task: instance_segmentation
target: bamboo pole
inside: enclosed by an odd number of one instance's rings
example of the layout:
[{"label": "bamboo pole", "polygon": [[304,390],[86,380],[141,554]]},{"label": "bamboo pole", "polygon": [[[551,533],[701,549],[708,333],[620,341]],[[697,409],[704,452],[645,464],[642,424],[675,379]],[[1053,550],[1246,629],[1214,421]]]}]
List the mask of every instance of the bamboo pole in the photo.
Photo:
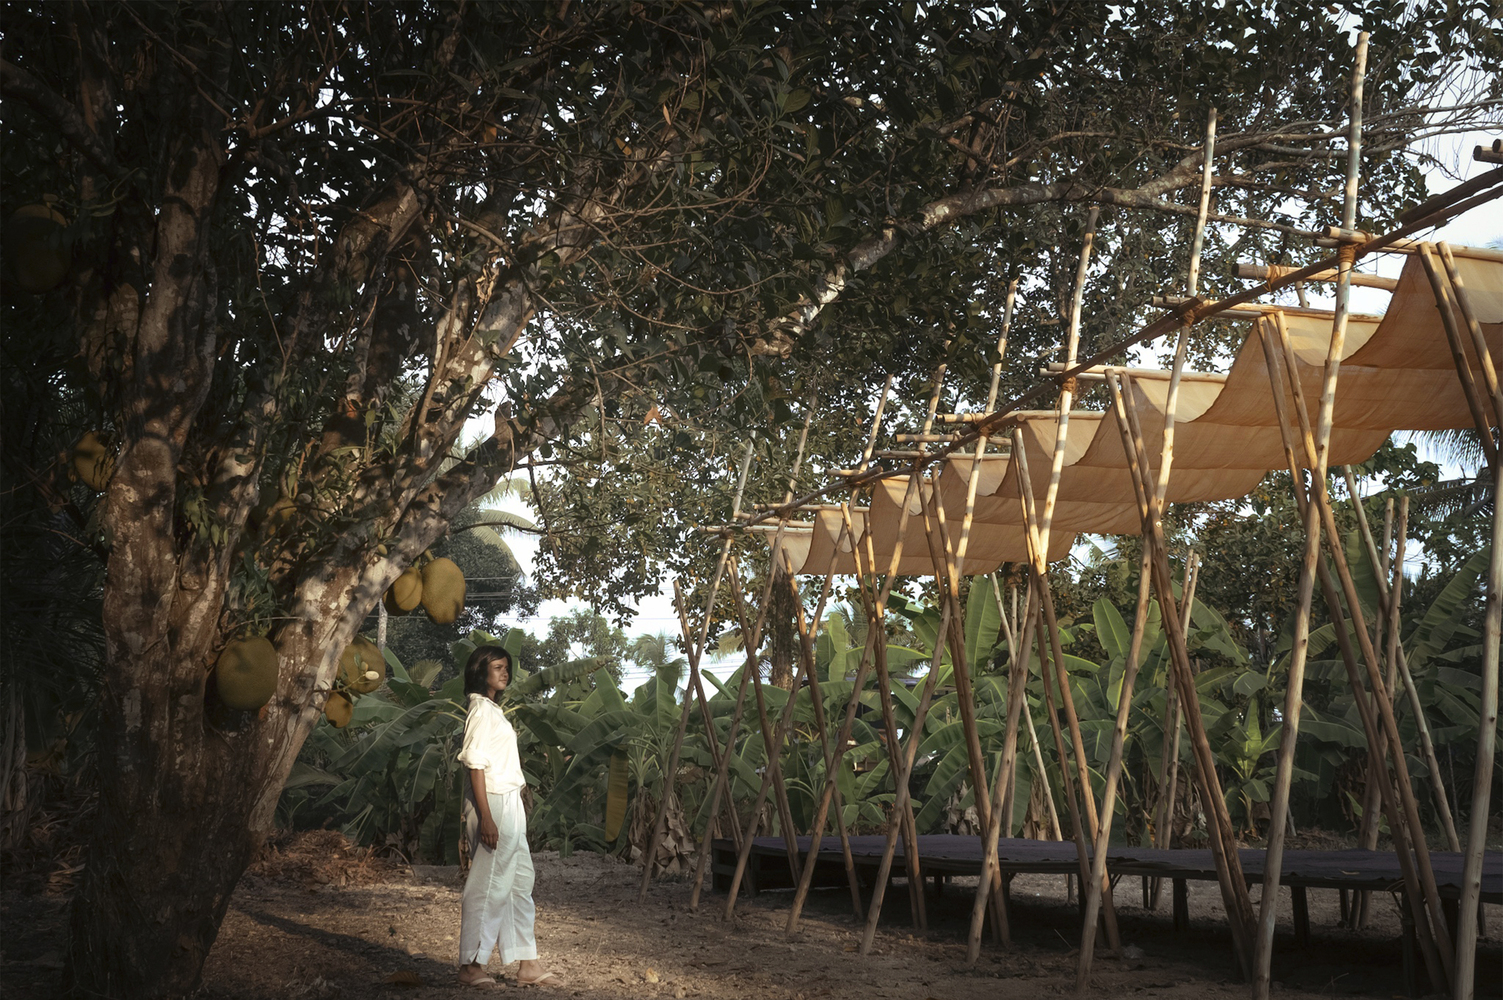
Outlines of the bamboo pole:
[{"label": "bamboo pole", "polygon": [[[1340,589],[1326,594],[1333,621],[1341,619],[1341,599],[1349,609],[1377,711],[1378,738],[1373,745],[1381,759],[1385,742],[1393,748],[1393,767],[1397,790],[1396,812],[1390,813],[1390,829],[1397,831],[1402,821],[1414,854],[1423,901],[1417,912],[1427,912],[1443,972],[1441,983],[1450,989],[1453,955],[1449,931],[1434,876],[1392,704],[1386,689],[1364,618],[1359,597],[1338,534],[1325,477],[1325,450],[1318,446],[1309,429],[1310,425],[1287,331],[1275,313],[1276,325],[1288,360],[1287,369],[1307,456],[1320,474],[1314,477],[1311,500],[1324,526],[1328,552]],[[1352,661],[1345,661],[1360,709],[1366,702],[1361,674]],[[1325,428],[1328,442],[1331,402],[1323,391],[1319,427]],[[1387,792],[1395,791],[1385,779],[1381,786]],[[1338,628],[1338,638],[1345,638]]]},{"label": "bamboo pole", "polygon": [[[1078,721],[1073,705],[1047,573],[1047,526],[1039,523],[1033,504],[1034,496],[1027,458],[1020,431],[1015,431],[1013,455],[1028,532],[1034,582],[1038,592],[1057,685],[1071,735],[1085,816],[1082,823],[1082,810],[1076,799],[1074,784],[1047,672],[1044,668],[1042,641],[1040,645],[1040,664],[1046,702],[1055,738],[1065,793],[1069,807],[1083,886],[1091,871],[1090,848],[1097,834],[1097,818]],[[1111,950],[1120,953],[1120,941],[1110,901],[1101,910]]]},{"label": "bamboo pole", "polygon": [[[1172,827],[1177,792],[1181,726],[1181,711],[1178,702],[1178,690],[1171,677],[1166,677],[1166,697],[1163,736],[1159,774],[1159,800],[1155,811],[1154,834],[1154,847],[1167,850],[1173,846]],[[1157,910],[1161,880],[1155,877],[1151,882],[1149,910]]]},{"label": "bamboo pole", "polygon": [[[1486,838],[1498,714],[1499,690],[1499,649],[1503,631],[1503,501],[1503,463],[1496,462],[1492,465],[1494,484],[1494,508],[1484,621],[1481,705],[1472,801],[1465,852],[1454,965],[1453,1000],[1472,1000],[1475,989],[1475,971],[1481,874]],[[1491,400],[1495,420],[1503,428],[1503,396],[1495,366],[1449,248],[1443,243],[1439,249],[1447,270],[1450,286],[1468,329]],[[1477,429],[1483,440],[1490,440],[1486,421],[1477,421]]]},{"label": "bamboo pole", "polygon": [[[1239,966],[1245,976],[1251,977],[1252,959],[1253,916],[1245,882],[1212,751],[1205,733],[1183,628],[1174,609],[1172,579],[1167,560],[1161,520],[1156,515],[1145,523],[1145,544],[1151,545],[1154,586],[1160,597],[1161,616],[1171,657],[1171,671],[1177,684],[1194,755],[1203,803],[1208,811],[1208,824],[1213,856]],[[1107,380],[1130,468],[1142,480],[1146,495],[1148,462],[1135,407],[1128,407],[1114,373]]]},{"label": "bamboo pole", "polygon": [[1018,647],[1019,629],[1009,629],[1009,685],[1007,731],[1013,738],[1004,744],[1004,752],[996,773],[995,785],[991,796],[992,812],[990,827],[994,834],[987,839],[983,855],[982,876],[978,882],[967,943],[967,963],[972,966],[978,961],[984,918],[992,890],[994,872],[998,875],[999,839],[996,833],[1000,830],[1011,836],[1012,785],[1016,767],[1016,730],[1019,714],[1026,708],[1026,684],[1028,672],[1028,655],[1037,624],[1034,589],[1030,587],[1026,608],[1030,618],[1021,630],[1022,648]]},{"label": "bamboo pole", "polygon": [[[957,702],[967,749],[968,764],[977,814],[977,825],[984,858],[986,846],[996,835],[989,825],[992,812],[988,781],[975,718],[974,688],[971,683],[964,636],[964,610],[959,601],[959,565],[955,557],[956,549],[948,532],[944,506],[940,501],[937,482],[931,484],[932,507],[924,506],[926,536],[940,596],[953,607],[949,623],[952,672],[956,688]],[[989,897],[999,943],[1010,944],[1010,933],[999,871],[984,872],[996,894]]]},{"label": "bamboo pole", "polygon": [[1503,389],[1491,353],[1472,305],[1468,291],[1457,268],[1451,248],[1446,242],[1437,243],[1437,249],[1444,265],[1455,302],[1465,324],[1478,360],[1484,386],[1491,400],[1494,420],[1503,426]]},{"label": "bamboo pole", "polygon": [[[985,786],[985,766],[982,760],[975,798],[983,850],[983,864],[978,899],[969,936],[978,951],[981,932],[980,920],[994,884],[998,891],[993,901],[994,923],[1000,944],[1010,945],[1010,930],[1000,872],[997,868],[997,844],[1001,815],[998,808],[1004,797],[1002,789],[1010,785],[1010,768],[1015,766],[1015,731],[1010,725],[997,771],[995,789],[988,798]],[[955,617],[959,620],[958,579],[963,573],[973,522],[979,483],[979,472],[990,438],[984,432],[978,438],[967,481],[967,497],[960,538],[951,569],[952,599],[957,602]],[[1015,278],[1009,284],[1003,318],[984,411],[990,411],[997,399],[1019,279]],[[992,579],[994,598],[998,603],[999,619],[1006,624],[994,573]],[[936,505],[941,526],[943,522],[943,507],[938,501],[936,480]],[[1011,687],[1010,682],[1008,712],[1012,722]],[[966,685],[969,689],[969,664],[966,664]],[[951,657],[958,666],[966,658]],[[1014,751],[1009,753],[1006,744],[1010,738]]]},{"label": "bamboo pole", "polygon": [[[853,681],[852,696],[846,705],[846,712],[833,749],[833,765],[827,768],[826,777],[811,829],[811,844],[808,857],[813,860],[818,856],[824,824],[835,792],[838,770],[843,762],[860,699],[872,658],[871,646],[876,637],[869,630],[863,654]],[[784,934],[790,939],[797,932],[799,919],[811,885],[815,864],[806,863],[803,867]]]},{"label": "bamboo pole", "polygon": [[[1264,323],[1260,328],[1272,389],[1272,397],[1288,464],[1294,480],[1293,496],[1306,528],[1313,523],[1320,532],[1317,503],[1307,496],[1301,485],[1294,433],[1285,402],[1284,385],[1287,381],[1305,438],[1307,456],[1315,451],[1303,405],[1303,396],[1287,337],[1276,313],[1274,326]],[[1376,778],[1383,808],[1387,812],[1408,900],[1416,917],[1416,934],[1429,974],[1437,980],[1445,973],[1425,913],[1419,877],[1407,846],[1407,830],[1395,801],[1395,792],[1383,767],[1370,764],[1369,773]],[[1319,579],[1331,618],[1340,653],[1350,681],[1368,745],[1370,761],[1381,761],[1387,736],[1373,719],[1373,706],[1366,697],[1341,610],[1341,602],[1326,563],[1318,557],[1318,548],[1314,564],[1315,579]],[[1272,343],[1275,329],[1281,337],[1286,354],[1282,359]],[[1300,651],[1298,644],[1292,649],[1290,675],[1294,675],[1293,659]],[[1308,646],[1308,610],[1305,614],[1305,641]],[[1300,641],[1300,618],[1296,618],[1296,642]],[[1271,855],[1264,865],[1271,866],[1275,860]],[[1282,739],[1279,761],[1284,760]],[[1270,831],[1280,825],[1271,823]],[[1283,801],[1287,803],[1287,789]]]},{"label": "bamboo pole", "polygon": [[[1046,629],[1049,634],[1060,697],[1071,736],[1086,821],[1084,832],[1091,842],[1095,841],[1098,829],[1097,810],[1078,720],[1059,643],[1057,623],[1048,579],[1047,560],[1048,544],[1062,473],[1074,387],[1073,380],[1067,379],[1061,385],[1058,402],[1059,415],[1048,483],[1042,513],[1038,519],[1039,549],[1033,559],[1034,572],[1040,579],[1040,594]],[[1074,287],[1066,346],[1066,366],[1074,367],[1077,360],[1083,296],[1099,213],[1099,206],[1093,206],[1087,218]],[[1114,912],[1109,899],[1104,910],[1109,944],[1113,952],[1120,952]],[[1026,457],[1022,459],[1020,467],[1026,469]],[[1015,440],[1014,455],[1018,452]]]},{"label": "bamboo pole", "polygon": [[[895,798],[890,831],[878,869],[889,872],[896,847],[895,831],[902,827],[912,922],[919,928],[928,929],[917,833],[910,802],[905,794],[900,808],[896,789],[908,781],[908,772],[902,763],[893,710],[885,638],[879,640],[873,650],[876,657],[877,683],[885,730],[888,735],[889,768],[895,783]],[[871,601],[861,571],[860,550],[853,547],[858,569],[858,587],[868,614],[869,628],[884,634],[886,600],[900,563],[898,556],[901,538],[889,563],[886,581],[880,600]],[[927,533],[928,518],[921,477],[916,475],[909,478],[899,525],[899,536],[906,532],[911,506],[916,496],[925,510],[926,540],[930,541],[931,561],[935,557],[932,542]],[[874,887],[872,900],[868,907],[868,922],[860,946],[860,954],[866,954],[871,946],[886,887],[885,877]],[[921,436],[926,436],[933,426],[947,371],[947,363],[941,362],[936,369]],[[871,533],[865,535],[866,571],[872,575],[872,590],[876,589],[876,569]],[[921,739],[921,728],[910,735],[910,742]],[[936,579],[943,602],[944,590],[936,568]],[[844,521],[849,524],[849,509],[842,508]]]},{"label": "bamboo pole", "polygon": [[[897,782],[893,810],[895,818],[909,806],[909,778],[935,689],[939,666],[943,656],[946,620],[951,612],[947,605],[942,612],[942,628],[936,638],[935,648],[913,727],[913,732],[905,750],[903,774]],[[900,831],[899,823],[894,822],[889,825],[883,856],[874,882],[872,900],[869,907],[858,952],[863,955],[870,952],[881,913],[881,904],[892,865],[893,856]]]},{"label": "bamboo pole", "polygon": [[[812,827],[809,857],[817,859],[824,823],[832,800],[835,796],[839,767],[843,761],[868,670],[872,663],[874,643],[880,639],[877,630],[868,629],[867,639],[854,681],[845,716],[835,744],[833,764],[828,767]],[[790,938],[797,933],[799,919],[811,885],[814,865],[806,864],[801,874],[785,930],[785,935]],[[895,571],[889,573],[883,585],[882,600],[886,600],[902,555],[904,535],[908,521],[908,504],[906,501],[900,516],[898,533],[890,566]],[[881,418],[893,379],[888,376],[876,410],[861,464],[863,470],[870,459],[880,427]],[[849,532],[849,518],[843,518],[842,533]],[[857,540],[851,535],[852,551],[856,552]]]},{"label": "bamboo pole", "polygon": [[[822,692],[815,659],[813,630],[809,627],[799,595],[796,577],[789,564],[786,576],[793,597],[800,640],[800,652],[808,664],[806,674],[810,679],[809,688],[812,708],[827,774],[833,770],[834,750],[830,743]],[[835,821],[852,898],[853,914],[859,919],[863,912],[859,883],[844,817],[838,784],[834,790]],[[821,621],[833,578],[833,562],[826,574],[825,581],[817,607],[815,621]],[[806,866],[817,863],[817,849],[812,849],[802,862]]]},{"label": "bamboo pole", "polygon": [[[737,873],[730,886],[725,914],[727,920],[732,916],[742,874],[746,866],[770,778],[774,793],[792,878],[798,882],[800,861],[797,844],[797,833],[780,765],[782,740],[782,728],[774,732],[770,725],[758,666],[755,661],[755,651],[758,647],[776,573],[773,561],[778,551],[785,522],[780,528],[771,546],[767,581],[762,594],[762,603],[755,631],[747,639],[748,667],[752,675],[754,695],[765,748],[767,764],[746,835],[738,846]],[[812,405],[806,409],[806,415],[791,472],[785,501],[790,499],[801,464],[813,411]],[[744,599],[739,586],[739,571],[732,556],[732,588],[743,637],[747,637]]]},{"label": "bamboo pole", "polygon": [[[1430,282],[1463,393],[1476,426],[1486,429],[1490,423],[1467,358],[1446,281],[1432,252],[1431,244],[1421,243],[1419,255]],[[1481,446],[1490,468],[1498,467],[1498,451],[1491,434],[1484,430],[1480,435]]]},{"label": "bamboo pole", "polygon": [[[722,792],[730,792],[729,763],[735,751],[735,742],[743,712],[749,680],[756,680],[760,687],[756,655],[769,604],[769,598],[774,575],[769,572],[761,597],[756,623],[751,633],[746,632],[743,624],[743,643],[747,652],[747,664],[743,671],[725,745],[725,752],[720,761],[710,794],[709,815],[714,815],[718,809]],[[701,845],[690,903],[691,912],[697,909],[712,843],[712,830],[707,826]],[[787,521],[786,516],[781,519],[770,547],[773,552],[779,550]],[[706,724],[711,741],[718,740],[707,712]],[[739,603],[739,580],[736,585],[737,599]],[[793,863],[797,865],[795,845]],[[764,739],[767,738],[764,718]],[[735,574],[734,561],[730,565]],[[732,886],[732,894],[737,887]]]},{"label": "bamboo pole", "polygon": [[[714,605],[733,540],[728,536],[724,541],[708,599],[702,632],[698,643],[692,643],[682,609],[682,595],[677,579],[674,584],[691,676],[685,690],[684,702],[667,766],[664,772],[664,792],[655,818],[648,852],[645,856],[643,876],[639,889],[638,904],[645,901],[652,878],[657,855],[665,830],[666,818],[678,763],[692,705],[690,689],[699,685],[699,666]],[[732,521],[740,512],[754,445],[749,441],[743,458],[732,510]],[[705,717],[708,726],[710,717],[706,710]],[[718,766],[718,750],[714,755]]]},{"label": "bamboo pole", "polygon": [[[1407,531],[1408,495],[1402,498],[1398,547],[1392,584],[1385,579],[1378,559],[1372,559],[1381,572],[1375,577],[1379,596],[1379,615],[1376,620],[1385,630],[1384,644],[1388,651],[1386,683],[1391,697],[1396,697],[1401,682],[1407,695],[1411,710],[1414,715],[1435,804],[1451,851],[1460,851],[1460,845],[1434,749],[1428,722],[1408,670],[1399,636],[1403,576],[1402,569]],[[1348,465],[1342,469],[1357,513],[1358,529],[1371,558],[1375,545],[1362,505],[1358,500],[1354,474]],[[1363,844],[1366,850],[1376,846],[1375,839],[1372,845]]]},{"label": "bamboo pole", "polygon": [[[1110,884],[1104,873],[1117,784],[1120,779],[1123,749],[1143,632],[1147,618],[1149,568],[1145,547],[1132,639],[1114,731],[1101,807],[1103,818],[1094,846],[1092,880],[1084,887],[1085,915],[1082,926],[1082,941],[1077,970],[1076,991],[1086,991],[1094,957],[1095,917],[1103,891],[1110,892]],[[1167,390],[1161,451],[1155,490],[1157,510],[1163,510],[1172,468],[1174,433],[1178,396],[1187,352],[1190,324],[1184,324],[1179,332]],[[1211,187],[1216,129],[1216,109],[1211,108],[1206,133],[1200,206],[1195,227],[1188,278],[1189,296],[1195,297]],[[1145,498],[1140,498],[1140,517],[1146,518],[1151,515]]]},{"label": "bamboo pole", "polygon": [[[700,708],[702,720],[708,730],[713,730],[713,720],[700,673],[691,669],[691,680],[696,701]],[[691,628],[688,623],[685,600],[677,579],[675,579],[676,611],[685,645],[692,649],[698,647],[702,652],[703,646],[695,647]],[[718,772],[721,756],[718,740],[711,731],[707,743],[713,768]],[[730,820],[728,824],[731,836],[739,849],[740,828],[739,819],[734,810],[734,803],[729,803]],[[712,831],[719,818],[713,810],[707,818],[707,823]],[[691,668],[697,661],[691,659]],[[690,693],[686,689],[686,700]]]},{"label": "bamboo pole", "polygon": [[[796,695],[802,682],[808,675],[809,661],[801,655],[797,674],[775,729],[769,729],[765,707],[760,701],[762,691],[758,688],[759,706],[767,751],[767,760],[759,790],[751,810],[751,818],[738,855],[736,869],[727,898],[724,917],[728,920],[733,916],[739,886],[747,866],[761,809],[765,802],[770,788],[781,773],[780,765],[782,748],[796,702]],[[789,824],[784,827],[785,847],[791,851],[791,868],[795,883],[799,878],[799,864],[796,835]],[[732,589],[737,601],[738,615],[744,631],[746,615],[736,573],[733,568]],[[826,589],[831,579],[831,573],[826,573]],[[791,819],[785,819],[785,823],[791,824]]]},{"label": "bamboo pole", "polygon": [[[886,654],[885,619],[886,591],[879,603],[868,589],[865,578],[869,573],[871,580],[870,591],[876,591],[875,559],[870,530],[864,538],[865,564],[863,568],[860,547],[853,548],[858,570],[858,587],[867,613],[869,630],[877,635],[873,648],[877,687],[886,741],[889,769],[895,780],[895,802],[891,815],[891,829],[900,832],[905,844],[905,868],[908,874],[911,917],[914,925],[922,929],[927,928],[917,836],[910,804],[906,796],[898,796],[896,792],[907,780],[897,729]],[[870,947],[886,884],[875,885],[868,907],[867,931],[863,935],[860,954],[866,954]],[[847,525],[851,524],[847,507],[841,513]],[[883,856],[890,870],[891,854]],[[895,846],[896,838],[890,838],[889,843]]]},{"label": "bamboo pole", "polygon": [[1472,1000],[1475,988],[1476,947],[1482,867],[1486,841],[1498,715],[1500,626],[1503,622],[1503,464],[1494,467],[1494,508],[1484,622],[1481,707],[1468,834],[1464,858],[1452,1000]]}]

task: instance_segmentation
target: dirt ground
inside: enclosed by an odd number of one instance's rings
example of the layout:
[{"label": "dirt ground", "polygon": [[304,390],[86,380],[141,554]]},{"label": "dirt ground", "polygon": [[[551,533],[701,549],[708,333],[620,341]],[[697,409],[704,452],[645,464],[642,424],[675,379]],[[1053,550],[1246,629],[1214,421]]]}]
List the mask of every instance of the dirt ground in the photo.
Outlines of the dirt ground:
[{"label": "dirt ground", "polygon": [[[975,968],[966,966],[964,944],[974,880],[928,889],[929,931],[912,931],[906,887],[900,879],[891,888],[873,955],[859,956],[848,890],[816,890],[795,941],[784,939],[790,892],[767,892],[739,903],[734,921],[723,921],[724,896],[706,891],[699,913],[688,911],[692,881],[672,876],[655,882],[644,905],[636,903],[640,869],[596,854],[536,854],[538,937],[544,961],[567,979],[567,987],[534,990],[536,996],[810,1000],[816,998],[958,1000],[1073,994],[1078,922],[1062,876],[1018,876],[1012,884],[1012,948],[987,943]],[[265,859],[242,881],[203,974],[202,1000],[269,1000],[273,998],[440,997],[474,994],[454,984],[461,887],[458,869],[387,864],[332,840],[295,842]],[[1157,912],[1144,911],[1138,879],[1122,879],[1115,896],[1126,958],[1097,957],[1093,994],[1194,999],[1249,996],[1250,987],[1237,981],[1216,884],[1190,883],[1191,930],[1173,932],[1167,883]],[[1308,949],[1296,947],[1286,893],[1274,965],[1278,996],[1403,996],[1399,917],[1392,897],[1376,896],[1372,924],[1361,933],[1337,928],[1337,892],[1310,890],[1312,941]],[[7,999],[54,996],[62,963],[60,945],[67,893],[49,889],[0,893],[0,981]],[[1499,996],[1503,973],[1503,907],[1487,907],[1477,996]],[[510,987],[517,970],[491,966]]]}]

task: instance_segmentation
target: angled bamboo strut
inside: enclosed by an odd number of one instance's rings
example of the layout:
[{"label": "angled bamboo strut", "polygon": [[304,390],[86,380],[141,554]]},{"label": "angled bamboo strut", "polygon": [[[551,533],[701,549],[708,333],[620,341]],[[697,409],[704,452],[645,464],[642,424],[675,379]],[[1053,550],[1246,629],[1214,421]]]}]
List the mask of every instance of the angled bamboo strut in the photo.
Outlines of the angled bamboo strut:
[{"label": "angled bamboo strut", "polygon": [[[1395,803],[1396,792],[1380,762],[1388,737],[1374,720],[1372,705],[1365,696],[1357,661],[1341,611],[1341,599],[1326,562],[1307,548],[1307,558],[1313,566],[1313,579],[1319,580],[1332,619],[1338,647],[1353,689],[1372,761],[1369,773],[1375,776],[1403,875],[1405,890],[1416,918],[1416,935],[1430,975],[1437,980],[1445,973],[1435,942],[1436,936],[1425,917],[1421,876],[1408,849],[1409,831],[1406,818]],[[1282,384],[1288,384],[1304,441],[1304,458],[1312,468],[1318,461],[1317,448],[1309,429],[1303,394],[1298,378],[1292,376],[1295,360],[1280,315],[1276,313],[1272,324],[1265,322],[1261,328],[1273,393],[1272,397],[1283,437],[1287,463],[1294,475],[1296,504],[1307,527],[1313,525],[1318,540],[1322,518],[1321,503],[1323,480],[1317,479],[1312,497],[1307,497],[1297,474],[1300,464],[1293,426],[1288,417]],[[1296,618],[1296,644],[1291,651],[1290,678],[1295,678],[1295,656],[1300,655],[1300,620]],[[1331,530],[1325,539],[1329,550],[1339,561],[1342,550]],[[1282,341],[1282,354],[1273,344],[1276,333]],[[1308,645],[1308,611],[1303,638]],[[1276,785],[1274,806],[1279,804]],[[1408,790],[1405,776],[1402,790]],[[1284,760],[1281,742],[1280,763]]]},{"label": "angled bamboo strut", "polygon": [[[1177,686],[1196,763],[1196,773],[1203,803],[1208,810],[1208,833],[1233,942],[1244,975],[1252,975],[1253,913],[1236,848],[1236,841],[1215,767],[1215,759],[1206,736],[1182,624],[1173,607],[1173,588],[1157,500],[1147,500],[1148,516],[1143,518],[1144,544],[1150,547],[1154,587],[1160,597],[1161,617],[1170,652],[1171,673]],[[1130,378],[1125,391],[1114,373],[1108,373],[1107,384],[1112,394],[1113,408],[1130,466],[1141,483],[1144,499],[1154,496],[1148,476],[1149,465],[1135,408],[1124,403],[1124,392],[1132,391]]]},{"label": "angled bamboo strut", "polygon": [[[658,852],[665,829],[667,812],[673,796],[673,785],[692,704],[689,692],[691,688],[697,692],[705,718],[709,720],[708,703],[704,696],[699,673],[699,665],[706,640],[715,602],[733,540],[727,537],[723,543],[707,602],[705,616],[697,643],[691,640],[678,580],[674,581],[675,595],[690,671],[690,676],[673,744],[664,774],[664,792],[654,822],[648,851],[644,857],[644,871],[637,902],[644,902],[651,882]],[[732,509],[732,520],[739,513],[752,456],[752,443],[748,442],[742,462]],[[711,740],[713,758],[718,768],[718,749]]]}]

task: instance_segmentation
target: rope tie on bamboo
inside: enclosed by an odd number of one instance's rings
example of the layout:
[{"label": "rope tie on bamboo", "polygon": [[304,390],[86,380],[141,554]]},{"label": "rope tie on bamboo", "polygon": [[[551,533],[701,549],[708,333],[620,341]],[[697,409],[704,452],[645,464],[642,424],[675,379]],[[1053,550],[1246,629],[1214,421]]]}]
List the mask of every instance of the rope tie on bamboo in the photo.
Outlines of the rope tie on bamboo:
[{"label": "rope tie on bamboo", "polygon": [[1354,267],[1357,259],[1357,245],[1350,243],[1343,243],[1337,248],[1338,260],[1338,266]]},{"label": "rope tie on bamboo", "polygon": [[1073,376],[1064,380],[1061,387],[1063,391],[1068,392],[1074,396],[1079,395],[1079,382],[1078,377]]}]

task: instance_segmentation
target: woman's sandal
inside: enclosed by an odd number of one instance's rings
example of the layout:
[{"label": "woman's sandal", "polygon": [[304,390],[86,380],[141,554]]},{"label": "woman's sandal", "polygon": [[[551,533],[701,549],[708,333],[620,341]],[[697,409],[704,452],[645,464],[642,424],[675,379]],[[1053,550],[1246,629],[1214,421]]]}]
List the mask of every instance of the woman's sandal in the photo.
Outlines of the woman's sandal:
[{"label": "woman's sandal", "polygon": [[481,978],[471,979],[458,978],[459,985],[470,988],[483,989],[497,989],[502,986],[494,977],[486,976]]},{"label": "woman's sandal", "polygon": [[563,986],[567,985],[566,981],[554,972],[549,971],[534,979],[524,979],[519,976],[517,982],[517,987],[549,985],[554,986]]}]

